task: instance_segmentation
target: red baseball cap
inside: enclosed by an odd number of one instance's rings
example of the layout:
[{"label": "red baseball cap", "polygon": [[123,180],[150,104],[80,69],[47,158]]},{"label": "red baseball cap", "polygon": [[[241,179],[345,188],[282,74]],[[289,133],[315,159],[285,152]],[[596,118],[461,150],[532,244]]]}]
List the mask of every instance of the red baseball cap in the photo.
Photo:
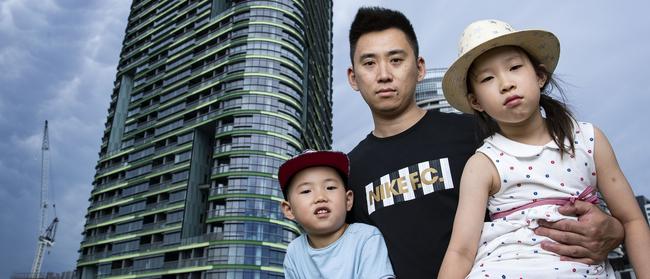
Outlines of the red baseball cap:
[{"label": "red baseball cap", "polygon": [[345,183],[347,181],[349,174],[349,159],[345,153],[337,151],[325,151],[305,150],[304,152],[291,158],[282,164],[279,169],[278,176],[279,181],[282,191],[286,194],[286,190],[291,179],[295,174],[309,167],[322,166],[332,167],[345,177],[342,177]]}]

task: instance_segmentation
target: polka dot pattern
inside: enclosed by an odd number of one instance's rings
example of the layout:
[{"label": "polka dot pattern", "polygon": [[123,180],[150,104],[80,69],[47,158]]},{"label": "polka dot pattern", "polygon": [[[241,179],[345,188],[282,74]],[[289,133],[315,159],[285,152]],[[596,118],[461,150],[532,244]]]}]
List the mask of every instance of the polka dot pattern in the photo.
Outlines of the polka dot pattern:
[{"label": "polka dot pattern", "polygon": [[[587,123],[574,123],[576,127],[574,135],[576,152],[570,156],[560,156],[559,150],[553,141],[543,146],[534,146],[515,142],[497,134],[485,140],[484,145],[477,150],[492,160],[502,180],[500,191],[488,198],[488,209],[490,213],[503,212],[537,201],[549,198],[565,198],[576,197],[588,186],[596,187],[596,174],[591,151],[594,145],[592,124]],[[533,230],[538,227],[537,220],[557,221],[568,218],[557,211],[558,205],[542,205],[515,211],[508,215],[484,224],[476,260],[478,264],[474,266],[468,278],[555,278],[560,277],[585,278],[613,278],[613,273],[608,272],[612,269],[608,264],[590,265],[575,264],[569,261],[558,261],[558,255],[541,249],[541,242],[549,239],[534,234]]]}]

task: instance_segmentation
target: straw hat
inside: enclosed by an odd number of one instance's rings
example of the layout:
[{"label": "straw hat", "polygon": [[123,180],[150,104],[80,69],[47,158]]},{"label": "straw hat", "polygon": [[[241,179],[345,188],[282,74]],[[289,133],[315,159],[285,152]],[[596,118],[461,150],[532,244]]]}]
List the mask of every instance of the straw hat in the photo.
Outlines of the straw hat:
[{"label": "straw hat", "polygon": [[466,80],[468,69],[476,58],[488,50],[502,46],[517,46],[522,48],[541,63],[545,65],[549,73],[553,72],[557,65],[560,52],[560,47],[558,38],[550,32],[542,30],[529,30],[517,31],[508,24],[498,20],[479,20],[468,25],[461,36],[459,44],[459,58],[447,69],[442,82],[443,92],[450,105],[465,113],[474,113],[467,99],[467,91]]}]

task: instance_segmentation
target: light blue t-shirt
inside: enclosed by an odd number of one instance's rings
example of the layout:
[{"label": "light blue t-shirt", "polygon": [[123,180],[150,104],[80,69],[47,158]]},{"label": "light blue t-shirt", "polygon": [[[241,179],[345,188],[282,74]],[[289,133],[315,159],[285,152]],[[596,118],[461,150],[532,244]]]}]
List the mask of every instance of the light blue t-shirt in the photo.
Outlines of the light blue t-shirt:
[{"label": "light blue t-shirt", "polygon": [[302,235],[295,239],[289,244],[284,260],[284,266],[285,278],[360,278],[394,278],[393,270],[387,254],[387,249],[382,235],[376,227],[360,223],[350,224],[341,237],[327,247],[315,249],[309,245],[306,235]]}]

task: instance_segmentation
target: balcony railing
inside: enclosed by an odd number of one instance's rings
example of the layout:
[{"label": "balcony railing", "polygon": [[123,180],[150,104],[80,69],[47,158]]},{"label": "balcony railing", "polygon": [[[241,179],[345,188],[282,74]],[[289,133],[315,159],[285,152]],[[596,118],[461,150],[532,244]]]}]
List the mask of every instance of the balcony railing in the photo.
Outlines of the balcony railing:
[{"label": "balcony railing", "polygon": [[272,174],[277,173],[278,167],[270,166],[266,165],[252,164],[223,164],[212,168],[212,174],[218,174],[228,172],[259,172]]},{"label": "balcony railing", "polygon": [[93,236],[87,237],[86,236],[82,242],[83,243],[95,242],[103,240],[108,239],[116,235],[115,231],[110,233],[107,233]]},{"label": "balcony railing", "polygon": [[[139,249],[137,253],[142,253],[154,251],[157,249],[163,249],[174,248],[188,245],[198,243],[214,241],[221,240],[225,239],[223,233],[210,233],[204,235],[188,238],[183,239],[178,243],[171,245],[163,245],[159,247],[150,247],[146,250]],[[81,255],[79,259],[80,262],[96,260],[108,257],[109,256],[123,255],[125,254],[134,253],[134,251],[128,251],[113,253],[110,251],[103,251],[105,252],[91,254],[87,255]]]},{"label": "balcony railing", "polygon": [[102,252],[85,255],[81,255],[79,259],[79,261],[89,261],[101,259],[105,258],[110,256],[110,251],[104,251]]},{"label": "balcony railing", "polygon": [[208,210],[208,217],[218,217],[237,216],[254,217],[269,218],[279,220],[285,220],[284,216],[280,210],[251,209],[233,208],[235,209],[229,208],[219,208],[221,209]]},{"label": "balcony railing", "polygon": [[181,260],[170,262],[166,262],[160,267],[154,267],[138,269],[134,269],[134,267],[128,267],[116,269],[111,270],[110,274],[105,274],[99,277],[117,276],[126,275],[135,275],[143,273],[146,273],[158,270],[166,270],[183,268],[188,267],[192,267],[203,266],[207,264],[207,260],[204,258],[200,258],[196,259],[191,259]]},{"label": "balcony railing", "polygon": [[189,267],[194,266],[201,266],[206,265],[207,261],[206,259],[202,258],[198,259],[192,259],[182,260],[171,262],[167,262],[163,264],[163,268],[166,269],[173,269]]},{"label": "balcony railing", "polygon": [[110,166],[103,168],[97,171],[97,175],[99,175],[107,173],[114,170],[118,169],[127,165],[129,164],[127,162],[123,162],[123,163]]},{"label": "balcony railing", "polygon": [[282,197],[283,195],[279,188],[280,187],[271,187],[251,186],[245,187],[247,186],[226,186],[224,187],[210,188],[210,195],[213,196],[217,195],[234,194],[243,194],[241,193],[256,194],[269,195],[273,196]]},{"label": "balcony railing", "polygon": [[143,231],[160,229],[166,226],[166,221],[164,220],[162,221],[161,221],[154,223],[145,224],[143,225],[141,230]]},{"label": "balcony railing", "polygon": [[93,209],[101,206],[116,202],[122,198],[121,194],[120,196],[110,197],[112,198],[105,199],[101,201],[92,202],[92,203],[89,209]]},{"label": "balcony railing", "polygon": [[94,225],[108,221],[115,219],[121,216],[119,213],[115,213],[117,214],[112,214],[110,215],[97,218],[95,218],[88,220],[86,224],[89,225]]},{"label": "balcony railing", "polygon": [[107,188],[112,187],[125,181],[121,179],[116,179],[118,180],[113,181],[100,185],[94,187],[93,192],[96,192]]}]

